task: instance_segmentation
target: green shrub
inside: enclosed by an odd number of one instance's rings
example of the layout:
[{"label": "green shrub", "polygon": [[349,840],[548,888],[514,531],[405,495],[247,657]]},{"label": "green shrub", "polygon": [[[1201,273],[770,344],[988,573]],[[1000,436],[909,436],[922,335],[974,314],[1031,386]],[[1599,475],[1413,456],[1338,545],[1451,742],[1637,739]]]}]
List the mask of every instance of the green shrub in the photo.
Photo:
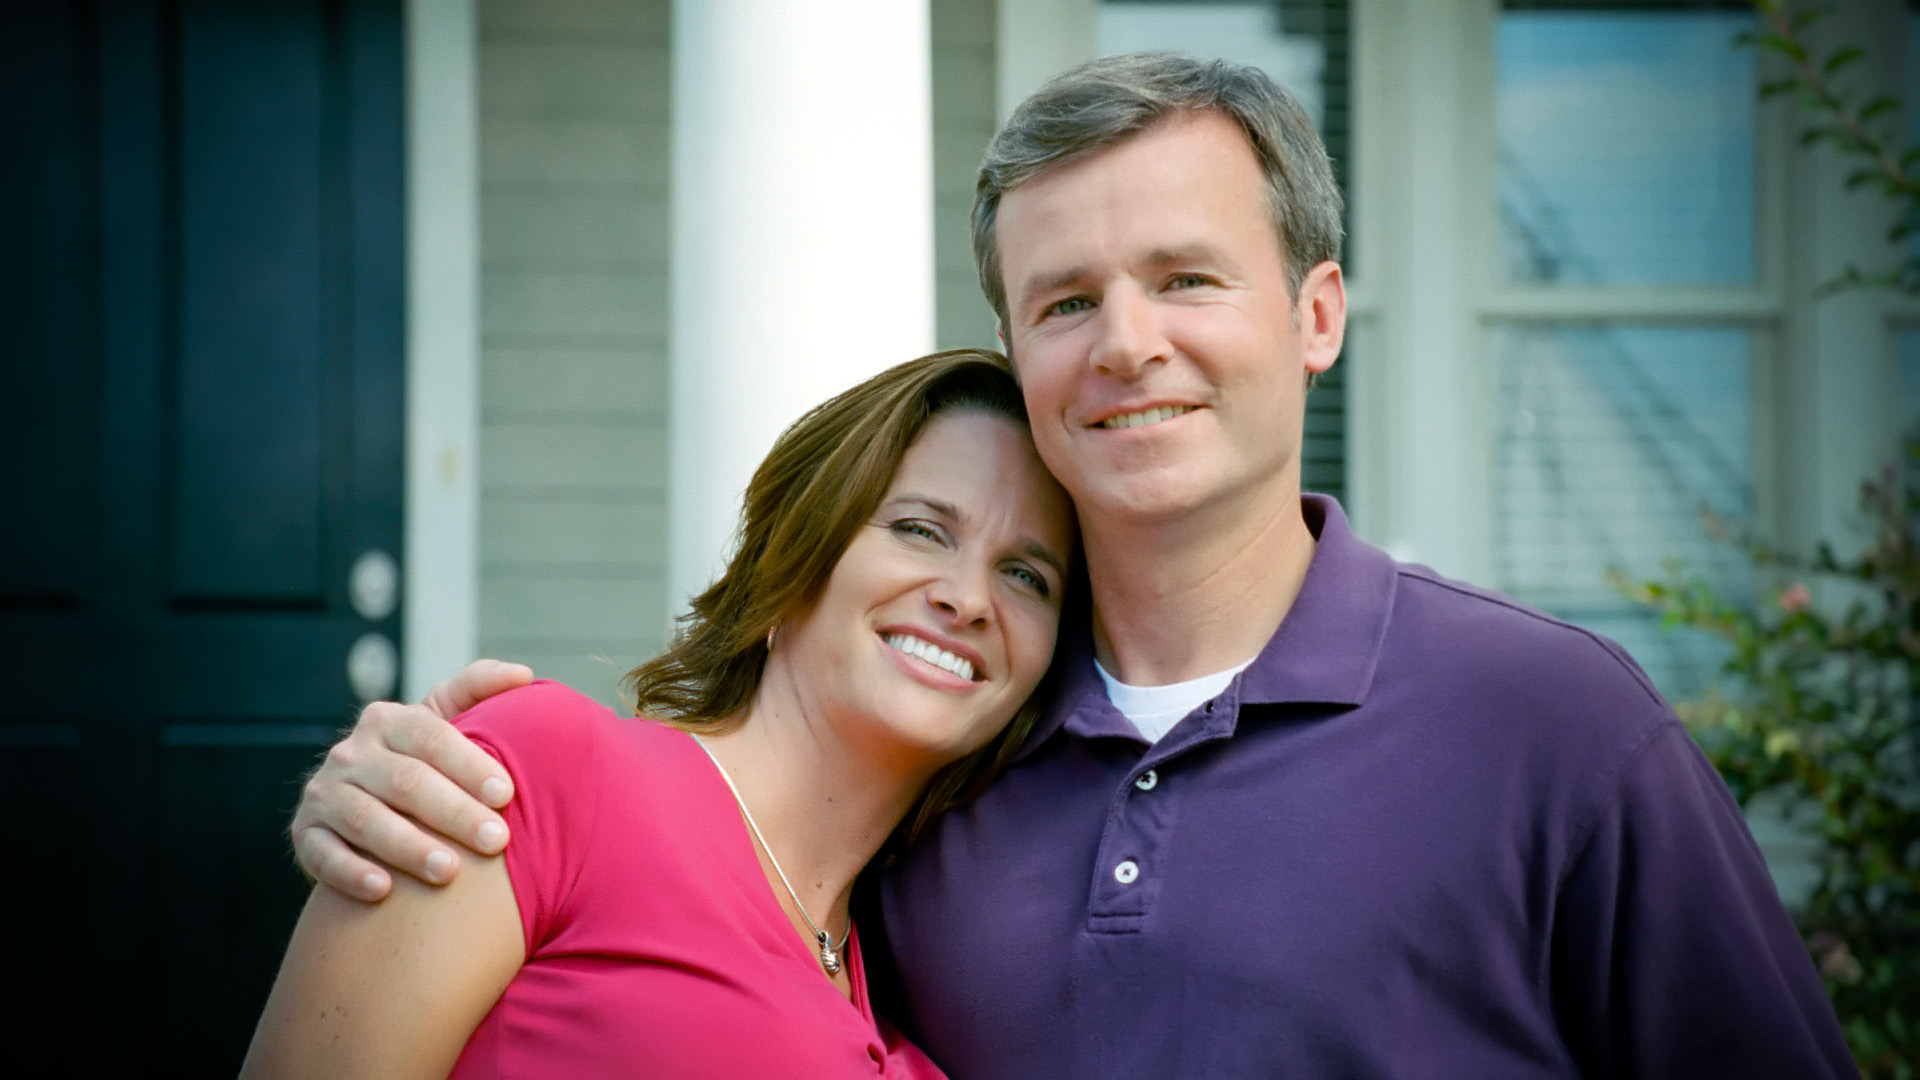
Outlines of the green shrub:
[{"label": "green shrub", "polygon": [[1791,560],[1749,542],[1731,540],[1715,522],[1708,526],[1745,549],[1759,570],[1786,584],[1757,610],[1729,603],[1698,578],[1625,585],[1629,593],[1660,611],[1666,623],[1712,631],[1731,646],[1722,684],[1702,698],[1677,708],[1741,804],[1784,796],[1799,823],[1822,840],[1818,884],[1795,918],[1827,986],[1856,1059],[1867,1077],[1911,1078],[1920,1059],[1920,788],[1920,742],[1915,725],[1920,683],[1920,485],[1920,441],[1908,445],[1909,465],[1863,486],[1862,506],[1874,536],[1860,556],[1843,559],[1824,546],[1811,560]]}]

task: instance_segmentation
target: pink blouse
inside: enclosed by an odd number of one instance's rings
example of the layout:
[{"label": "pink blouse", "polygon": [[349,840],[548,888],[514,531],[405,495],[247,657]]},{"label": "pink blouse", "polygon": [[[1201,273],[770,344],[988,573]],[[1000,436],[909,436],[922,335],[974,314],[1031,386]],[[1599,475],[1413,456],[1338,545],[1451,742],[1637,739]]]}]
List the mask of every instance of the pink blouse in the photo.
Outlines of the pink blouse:
[{"label": "pink blouse", "polygon": [[505,856],[526,936],[527,961],[470,1040],[451,1075],[457,1078],[791,1077],[818,1080],[846,1077],[938,1078],[941,1071],[871,1010],[856,937],[849,954],[853,1000],[835,988],[775,897],[726,782],[689,735],[652,721],[626,718],[564,686],[544,681],[490,699],[458,718],[457,726],[506,765],[517,793],[505,814],[513,837]]}]

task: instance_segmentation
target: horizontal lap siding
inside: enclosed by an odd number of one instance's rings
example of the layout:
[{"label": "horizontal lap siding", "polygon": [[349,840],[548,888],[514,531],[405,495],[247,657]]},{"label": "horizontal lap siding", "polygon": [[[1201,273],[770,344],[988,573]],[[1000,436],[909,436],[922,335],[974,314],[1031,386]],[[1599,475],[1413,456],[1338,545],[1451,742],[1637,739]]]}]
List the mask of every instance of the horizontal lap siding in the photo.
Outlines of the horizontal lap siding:
[{"label": "horizontal lap siding", "polygon": [[[483,359],[480,640],[483,654],[528,662],[538,671],[613,703],[618,675],[665,644],[670,604],[665,592],[670,236],[669,0],[483,0],[480,6]],[[972,272],[967,220],[975,168],[994,124],[993,0],[933,0],[931,11],[938,345],[993,346],[995,329]]]},{"label": "horizontal lap siding", "polygon": [[664,645],[668,606],[664,587],[669,307],[669,0],[485,0],[480,4],[481,206],[483,307],[480,638],[483,653],[521,661],[612,704],[619,675]]},{"label": "horizontal lap siding", "polygon": [[936,342],[940,348],[967,347],[999,348],[993,314],[981,295],[972,261],[969,220],[976,172],[985,146],[995,130],[994,0],[932,0],[931,11],[935,255],[936,259]]}]

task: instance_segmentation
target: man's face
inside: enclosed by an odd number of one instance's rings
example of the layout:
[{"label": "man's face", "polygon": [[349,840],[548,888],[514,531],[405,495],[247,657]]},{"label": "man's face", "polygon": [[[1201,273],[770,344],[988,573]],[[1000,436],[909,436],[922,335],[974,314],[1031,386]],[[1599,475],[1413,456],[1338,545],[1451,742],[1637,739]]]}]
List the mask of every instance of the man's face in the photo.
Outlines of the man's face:
[{"label": "man's face", "polygon": [[1039,453],[1075,500],[1084,521],[1153,524],[1205,509],[1286,507],[1297,497],[1306,374],[1328,369],[1339,353],[1346,306],[1339,268],[1327,262],[1309,272],[1297,298],[1291,297],[1257,156],[1237,123],[1219,113],[1175,116],[1111,148],[1040,175],[1004,194],[998,213],[997,241],[1008,298],[1007,346],[1018,367]]}]

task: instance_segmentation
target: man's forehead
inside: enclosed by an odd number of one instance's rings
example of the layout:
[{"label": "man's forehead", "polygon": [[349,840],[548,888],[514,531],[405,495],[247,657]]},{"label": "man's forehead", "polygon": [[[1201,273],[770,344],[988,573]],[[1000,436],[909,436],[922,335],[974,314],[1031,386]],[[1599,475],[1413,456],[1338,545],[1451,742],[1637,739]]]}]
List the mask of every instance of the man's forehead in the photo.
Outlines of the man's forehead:
[{"label": "man's forehead", "polygon": [[[1072,256],[1062,251],[1059,265],[1024,265],[1017,281],[1013,263],[1026,264],[1035,247],[1053,248],[1082,222],[1096,219],[1103,208],[1102,197],[1137,187],[1143,181],[1139,171],[1169,157],[1211,161],[1208,167],[1160,173],[1180,178],[1173,186],[1191,189],[1196,198],[1173,197],[1139,209],[1122,223],[1143,226],[1134,238],[1146,245],[1138,254],[1150,262],[1206,250],[1212,241],[1194,208],[1207,198],[1230,200],[1236,214],[1243,208],[1271,222],[1273,210],[1265,175],[1254,145],[1237,121],[1215,109],[1168,116],[1100,149],[1047,167],[1005,190],[996,216],[994,241],[1009,294],[1070,278],[1076,270]],[[1151,160],[1126,153],[1144,140],[1170,141],[1204,137],[1213,153],[1193,155],[1194,145],[1154,147]]]}]

